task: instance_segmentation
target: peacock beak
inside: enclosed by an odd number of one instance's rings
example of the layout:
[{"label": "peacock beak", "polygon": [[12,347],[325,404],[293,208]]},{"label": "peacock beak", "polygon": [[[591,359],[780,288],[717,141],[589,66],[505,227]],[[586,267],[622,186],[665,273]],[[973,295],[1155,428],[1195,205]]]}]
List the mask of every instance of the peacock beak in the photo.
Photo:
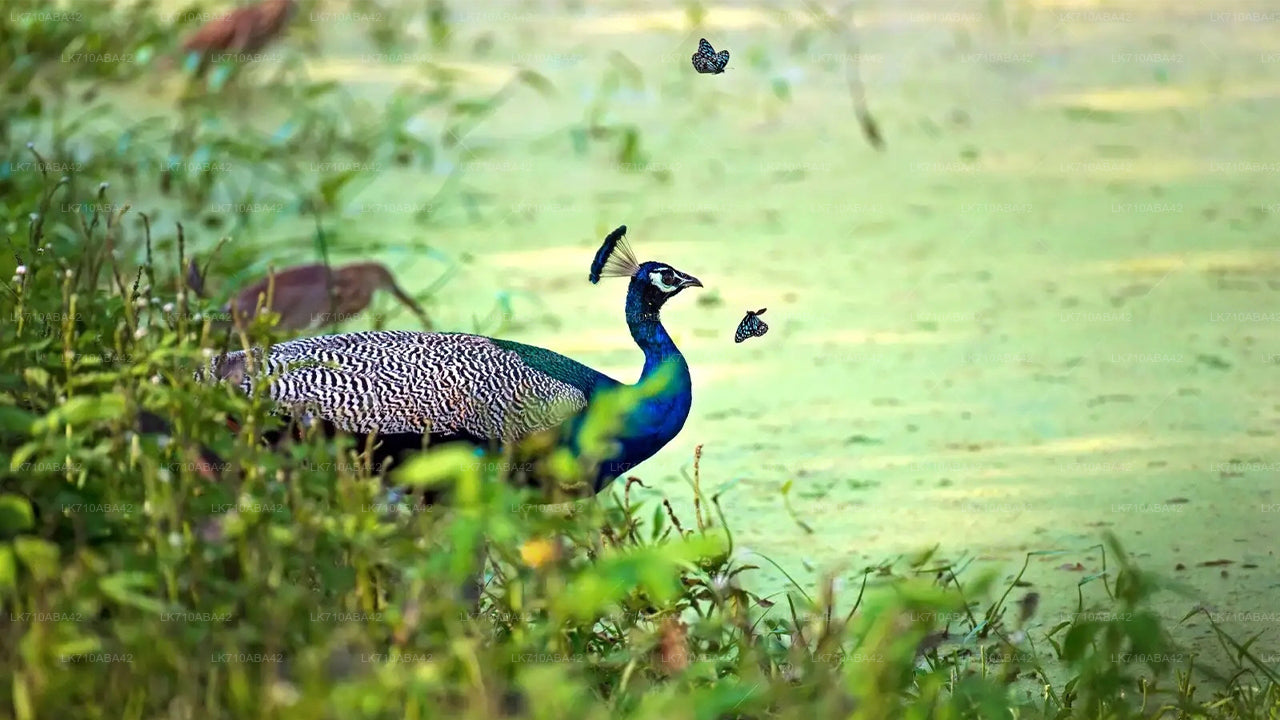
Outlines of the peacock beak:
[{"label": "peacock beak", "polygon": [[687,275],[682,278],[681,287],[704,287],[700,280],[692,276]]}]

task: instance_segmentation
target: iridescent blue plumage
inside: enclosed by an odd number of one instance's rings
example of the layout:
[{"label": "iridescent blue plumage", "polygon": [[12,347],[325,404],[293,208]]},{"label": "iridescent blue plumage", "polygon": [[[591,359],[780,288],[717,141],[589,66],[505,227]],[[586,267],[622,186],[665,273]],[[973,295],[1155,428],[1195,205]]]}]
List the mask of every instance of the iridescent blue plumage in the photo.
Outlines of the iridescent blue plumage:
[{"label": "iridescent blue plumage", "polygon": [[[209,369],[214,377],[232,380],[248,393],[264,388],[282,412],[307,425],[318,419],[326,432],[377,436],[372,462],[378,468],[388,459],[399,463],[425,446],[459,441],[494,449],[533,436],[554,431],[572,450],[578,450],[579,430],[591,406],[601,392],[621,387],[622,383],[559,353],[522,343],[467,334],[370,331],[298,339],[215,358]],[[665,365],[674,371],[666,385],[631,409],[616,440],[616,451],[602,463],[592,481],[596,491],[654,454],[679,433],[692,406],[689,367],[658,318],[662,305],[687,287],[702,287],[698,279],[659,262],[637,263],[624,238],[626,229],[623,225],[608,236],[593,261],[590,277],[594,283],[602,276],[630,278],[624,309],[630,333],[646,357],[639,381],[649,380]],[[268,440],[282,438],[277,431]]]},{"label": "iridescent blue plumage", "polygon": [[[626,320],[633,339],[644,353],[645,361],[637,385],[651,378],[665,365],[670,366],[672,374],[668,383],[653,396],[641,401],[630,413],[619,436],[617,451],[598,468],[593,488],[598,492],[608,483],[655,454],[680,432],[691,408],[692,388],[688,364],[661,322],[659,312],[664,303],[687,287],[703,287],[700,281],[663,263],[652,261],[637,264],[634,254],[625,241],[626,226],[622,225],[607,236],[592,262],[590,278],[594,284],[603,275],[630,278],[625,306]],[[570,431],[575,439],[585,413],[581,413],[570,425]],[[609,385],[597,382],[591,395]]]},{"label": "iridescent blue plumage", "polygon": [[[703,287],[699,279],[659,262],[638,263],[625,240],[626,226],[622,225],[607,236],[592,262],[589,278],[595,284],[602,276],[630,278],[624,307],[626,320],[633,339],[644,353],[645,361],[637,385],[653,378],[665,364],[670,366],[672,373],[668,382],[654,395],[639,402],[624,420],[623,429],[615,439],[616,451],[599,464],[592,485],[597,494],[610,482],[654,455],[680,432],[690,412],[692,399],[691,379],[687,362],[660,321],[659,312],[664,303],[687,287]],[[551,351],[507,341],[495,340],[499,345],[518,353],[529,366],[581,391],[589,404],[603,392],[621,387],[623,383]],[[579,432],[587,415],[586,408],[564,423],[563,436],[572,450],[580,451]]]},{"label": "iridescent blue plumage", "polygon": [[659,310],[664,302],[686,287],[702,287],[700,281],[661,263],[651,261],[640,264],[630,283],[625,306],[627,322],[634,340],[644,353],[645,361],[638,383],[653,377],[663,365],[669,365],[673,371],[668,383],[653,396],[641,401],[626,418],[623,431],[617,438],[618,451],[599,466],[594,486],[597,493],[610,481],[620,476],[654,455],[680,432],[690,412],[692,400],[691,378],[687,362],[660,321]]},{"label": "iridescent blue plumage", "polygon": [[622,225],[608,235],[597,252],[590,267],[589,281],[597,285],[602,275],[613,277],[624,277],[633,275],[638,268],[634,255],[625,241],[626,226]]}]

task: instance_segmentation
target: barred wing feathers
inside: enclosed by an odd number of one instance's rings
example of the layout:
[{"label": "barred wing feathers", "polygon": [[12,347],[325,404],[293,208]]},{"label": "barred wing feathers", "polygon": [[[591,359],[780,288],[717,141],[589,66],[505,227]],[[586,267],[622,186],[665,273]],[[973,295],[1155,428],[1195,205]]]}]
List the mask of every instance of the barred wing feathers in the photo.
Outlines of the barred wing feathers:
[{"label": "barred wing feathers", "polygon": [[[261,349],[253,349],[259,374],[278,375],[269,387],[270,397],[285,410],[305,410],[348,432],[426,433],[508,441],[557,426],[586,407],[589,397],[599,388],[618,385],[617,381],[561,355],[540,348],[468,334],[397,331],[370,331],[299,339],[274,345],[263,367]],[[214,375],[237,382],[246,392],[253,392],[255,378],[245,373],[245,353],[239,350],[214,361]]]}]

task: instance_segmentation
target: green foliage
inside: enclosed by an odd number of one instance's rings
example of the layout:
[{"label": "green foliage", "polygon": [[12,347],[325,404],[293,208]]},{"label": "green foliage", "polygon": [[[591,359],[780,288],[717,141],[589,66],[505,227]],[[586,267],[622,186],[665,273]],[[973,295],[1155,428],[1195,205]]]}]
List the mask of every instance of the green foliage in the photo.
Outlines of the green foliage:
[{"label": "green foliage", "polygon": [[[1120,565],[1113,596],[1125,620],[1075,622],[1053,646],[1074,679],[1033,704],[1015,694],[1017,670],[1044,676],[1037,660],[1013,660],[994,673],[987,661],[1006,649],[1027,657],[1028,630],[1005,628],[1002,596],[983,613],[974,610],[992,590],[991,577],[961,585],[952,567],[930,568],[926,553],[901,576],[888,566],[864,569],[857,601],[842,610],[832,581],[813,599],[796,586],[783,607],[740,584],[754,568],[736,548],[724,519],[701,518],[687,531],[666,504],[631,503],[629,479],[618,497],[546,505],[536,493],[507,484],[500,468],[457,446],[428,451],[392,476],[407,488],[450,486],[453,502],[447,509],[385,500],[385,478],[373,474],[352,442],[311,436],[276,454],[252,441],[250,433],[273,422],[264,400],[196,382],[189,371],[206,356],[207,326],[168,316],[159,306],[175,301],[146,279],[167,273],[154,263],[129,272],[108,260],[99,287],[86,285],[93,258],[71,256],[37,259],[26,267],[2,327],[4,401],[17,433],[3,447],[6,490],[0,497],[0,595],[15,621],[6,626],[2,670],[15,679],[3,700],[19,717],[152,715],[180,710],[206,717],[385,717],[446,712],[451,717],[959,717],[1137,717],[1136,691],[1154,695],[1165,669],[1158,660],[1145,669],[1116,659],[1122,653],[1155,655],[1169,648],[1159,621],[1145,606],[1158,585],[1112,544]],[[662,386],[662,378],[596,403],[580,430],[580,454],[567,467],[570,476],[603,455],[626,407]],[[169,442],[135,432],[131,419],[136,408],[150,409],[173,423]],[[97,336],[110,337],[126,362],[108,364],[85,353]],[[191,453],[200,443],[226,459],[211,479]],[[954,640],[935,643],[946,617],[969,619]],[[464,587],[483,571],[488,578],[478,603]],[[246,429],[233,437],[220,422],[232,413]]]}]

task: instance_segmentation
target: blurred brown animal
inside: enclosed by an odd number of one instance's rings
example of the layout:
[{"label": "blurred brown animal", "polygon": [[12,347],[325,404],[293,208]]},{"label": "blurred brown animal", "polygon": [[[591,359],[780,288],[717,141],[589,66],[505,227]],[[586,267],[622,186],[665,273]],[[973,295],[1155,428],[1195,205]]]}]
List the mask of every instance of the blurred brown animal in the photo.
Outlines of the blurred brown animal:
[{"label": "blurred brown animal", "polygon": [[657,665],[666,675],[674,675],[686,669],[690,663],[690,655],[687,636],[688,632],[688,626],[674,617],[668,617],[663,620],[659,630],[659,641],[655,650]]},{"label": "blurred brown animal", "polygon": [[257,53],[280,35],[297,10],[297,0],[264,0],[258,3],[239,8],[200,27],[182,45],[183,57],[198,52],[201,56],[196,72],[197,77],[202,77],[218,53],[231,54],[250,54]]},{"label": "blurred brown animal", "polygon": [[324,263],[298,266],[279,271],[245,288],[228,304],[227,309],[236,319],[249,320],[261,301],[263,308],[280,314],[279,328],[290,330],[312,329],[333,325],[353,317],[367,308],[374,292],[380,289],[388,291],[417,316],[426,329],[431,330],[431,322],[421,307],[398,286],[389,270],[379,262],[363,262],[330,269]]}]

